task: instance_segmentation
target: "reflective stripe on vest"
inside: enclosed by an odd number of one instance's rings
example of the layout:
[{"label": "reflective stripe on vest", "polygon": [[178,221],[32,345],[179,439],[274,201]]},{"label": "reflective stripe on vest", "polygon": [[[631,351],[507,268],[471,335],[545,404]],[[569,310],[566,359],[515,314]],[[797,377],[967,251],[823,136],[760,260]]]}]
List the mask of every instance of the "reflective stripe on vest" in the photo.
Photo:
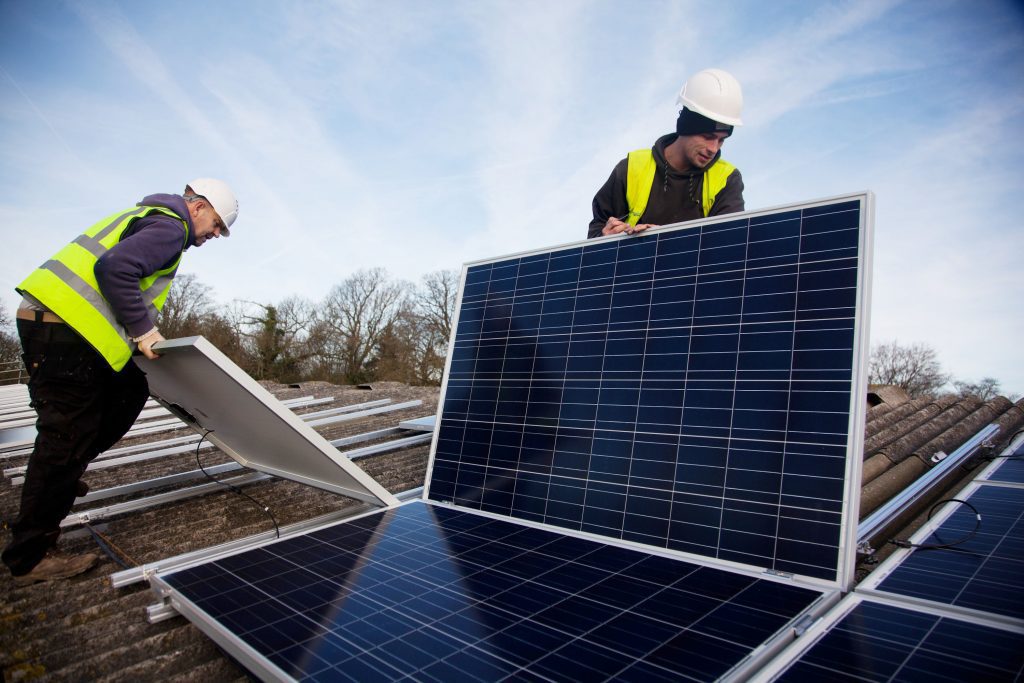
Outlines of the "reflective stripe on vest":
[{"label": "reflective stripe on vest", "polygon": [[[629,152],[627,166],[626,199],[630,210],[626,221],[631,225],[636,225],[646,209],[652,187],[657,166],[652,150],[648,148]],[[708,216],[717,196],[724,188],[730,175],[736,167],[720,158],[716,162],[706,169],[703,175],[702,204],[703,216]]]},{"label": "reflective stripe on vest", "polygon": [[[28,276],[17,288],[19,292],[28,294],[59,316],[100,353],[115,371],[119,371],[126,365],[135,347],[124,327],[118,322],[109,304],[101,294],[94,270],[97,260],[118,242],[135,219],[155,213],[162,213],[182,222],[184,229],[183,250],[187,244],[189,224],[170,209],[142,206],[117,213],[97,223],[60,250],[56,255]],[[181,258],[181,251],[171,265],[139,280],[140,294],[151,316],[155,316],[165,301]]]}]

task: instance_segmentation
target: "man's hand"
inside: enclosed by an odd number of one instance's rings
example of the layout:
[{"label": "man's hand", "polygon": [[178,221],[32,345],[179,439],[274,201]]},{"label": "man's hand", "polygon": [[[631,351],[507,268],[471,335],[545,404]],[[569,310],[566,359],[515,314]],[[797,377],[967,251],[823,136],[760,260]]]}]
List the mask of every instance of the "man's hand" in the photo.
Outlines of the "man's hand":
[{"label": "man's hand", "polygon": [[159,354],[158,354],[152,350],[153,345],[160,341],[164,341],[165,339],[159,331],[154,329],[153,331],[138,341],[138,348],[147,358],[152,360],[159,358]]},{"label": "man's hand", "polygon": [[615,217],[610,217],[603,228],[602,233],[603,236],[618,234],[623,232],[629,235],[635,234],[643,231],[651,227],[658,227],[652,224],[640,224],[633,226]]}]

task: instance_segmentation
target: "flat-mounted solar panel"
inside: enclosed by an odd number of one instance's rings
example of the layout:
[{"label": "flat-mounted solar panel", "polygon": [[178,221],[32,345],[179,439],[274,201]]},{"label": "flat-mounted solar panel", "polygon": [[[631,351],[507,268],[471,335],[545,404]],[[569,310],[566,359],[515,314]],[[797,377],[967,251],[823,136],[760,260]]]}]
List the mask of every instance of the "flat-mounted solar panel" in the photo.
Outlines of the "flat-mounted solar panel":
[{"label": "flat-mounted solar panel", "polygon": [[916,548],[893,556],[858,587],[858,591],[873,591],[902,596],[972,612],[1000,615],[1014,619],[1024,627],[1024,488],[991,484],[974,484],[956,497],[968,501],[982,517],[979,526],[974,511],[964,505],[948,504],[951,509],[911,538],[915,544],[930,546],[954,543],[966,537],[978,526],[977,534],[962,543],[942,549]]},{"label": "flat-mounted solar panel", "polygon": [[775,571],[845,583],[849,572],[859,473],[867,334],[866,310],[872,208],[869,194],[683,224],[630,237],[603,239],[466,266],[426,492],[431,500]]},{"label": "flat-mounted solar panel", "polygon": [[757,659],[788,642],[796,618],[809,609],[823,610],[836,594],[670,558],[421,501],[414,502],[184,570],[159,575],[153,582],[171,596],[171,603],[264,680],[380,680],[461,681],[533,680],[704,681],[746,671]]},{"label": "flat-mounted solar panel", "polygon": [[1024,439],[1013,448],[1013,444],[1006,450],[1010,451],[996,458],[992,464],[979,478],[989,481],[995,481],[1013,484],[1024,484]]},{"label": "flat-mounted solar panel", "polygon": [[764,672],[753,679],[757,683],[768,681],[965,681],[1020,681],[1024,676],[1024,631],[995,624],[989,624],[912,607],[888,603],[852,594],[825,619],[784,652]]},{"label": "flat-mounted solar panel", "polygon": [[992,481],[998,481],[1007,483],[1024,484],[1024,455],[1020,455],[1018,459],[1009,459],[1002,463],[1000,467],[991,473],[988,479]]},{"label": "flat-mounted solar panel", "polygon": [[343,455],[322,436],[282,404],[203,337],[190,337],[163,341],[154,347],[162,355],[154,361],[138,356],[136,362],[147,376],[151,395],[220,449],[244,466],[379,505],[395,504],[397,499]]}]

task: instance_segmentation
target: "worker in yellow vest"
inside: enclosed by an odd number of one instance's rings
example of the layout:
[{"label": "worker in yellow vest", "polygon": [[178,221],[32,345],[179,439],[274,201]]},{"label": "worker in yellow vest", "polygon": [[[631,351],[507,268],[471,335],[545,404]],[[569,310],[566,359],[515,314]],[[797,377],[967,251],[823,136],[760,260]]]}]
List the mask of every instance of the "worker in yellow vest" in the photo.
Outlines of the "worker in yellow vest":
[{"label": "worker in yellow vest", "polygon": [[78,497],[89,489],[81,479],[89,462],[120,439],[136,420],[149,395],[146,377],[130,358],[136,350],[154,360],[158,355],[152,346],[163,339],[155,323],[185,250],[228,233],[238,213],[238,203],[231,189],[221,179],[201,178],[188,183],[182,195],[160,194],[149,195],[135,206],[108,216],[81,234],[25,278],[16,289],[24,298],[15,315],[29,378],[29,391],[37,416],[35,445],[28,461],[19,514],[11,527],[13,537],[1,555],[18,585],[65,578],[88,571],[97,561],[95,553],[71,556],[56,552],[61,523]]},{"label": "worker in yellow vest", "polygon": [[616,165],[611,175],[595,196],[592,204],[593,218],[589,225],[588,237],[639,232],[649,227],[670,224],[744,210],[743,183],[739,170],[721,158],[721,148],[736,126],[741,125],[742,93],[739,83],[731,74],[719,69],[707,69],[694,74],[684,85],[676,102],[682,107],[677,120],[676,132],[659,138],[651,148],[634,151]]}]

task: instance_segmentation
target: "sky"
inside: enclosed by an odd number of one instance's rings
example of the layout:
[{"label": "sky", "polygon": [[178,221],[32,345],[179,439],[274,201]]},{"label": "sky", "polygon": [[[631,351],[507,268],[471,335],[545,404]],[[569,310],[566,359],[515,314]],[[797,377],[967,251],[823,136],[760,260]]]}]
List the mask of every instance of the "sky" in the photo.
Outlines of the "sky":
[{"label": "sky", "polygon": [[187,252],[180,272],[194,273],[223,305],[235,299],[273,303],[294,295],[316,300],[358,269],[384,267],[392,277],[413,281],[437,269],[459,269],[464,262],[574,242],[585,237],[593,196],[619,159],[674,129],[677,92],[688,76],[706,67],[726,68],[743,84],[744,123],[726,144],[723,155],[744,173],[746,208],[756,210],[868,190],[876,197],[870,328],[872,342],[926,343],[935,349],[945,371],[964,381],[995,377],[1006,394],[1024,394],[1024,278],[1020,274],[1024,242],[1024,5],[1008,0],[803,2],[648,0],[475,0],[459,1],[325,0],[111,1],[0,0],[0,220],[8,245],[0,251],[0,298],[9,315],[18,304],[17,283],[83,229],[151,193],[180,191],[192,177],[225,178],[237,193],[241,210],[231,235]]}]

